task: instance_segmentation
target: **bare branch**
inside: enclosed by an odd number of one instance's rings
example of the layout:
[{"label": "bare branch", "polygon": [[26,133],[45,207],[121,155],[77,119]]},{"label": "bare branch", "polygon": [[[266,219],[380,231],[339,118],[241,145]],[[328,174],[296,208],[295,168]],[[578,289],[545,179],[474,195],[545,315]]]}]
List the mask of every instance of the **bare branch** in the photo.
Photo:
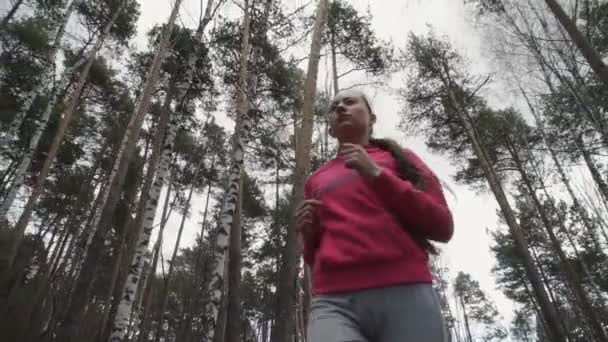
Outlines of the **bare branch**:
[{"label": "bare branch", "polygon": [[370,69],[369,67],[363,67],[359,68],[353,68],[337,76],[339,78],[340,78],[349,74],[356,71],[362,71]]},{"label": "bare branch", "polygon": [[375,82],[361,83],[355,84],[345,88],[341,88],[340,91],[347,90],[357,87],[361,86],[376,85],[380,85],[384,84],[384,82],[378,81],[373,81]]}]

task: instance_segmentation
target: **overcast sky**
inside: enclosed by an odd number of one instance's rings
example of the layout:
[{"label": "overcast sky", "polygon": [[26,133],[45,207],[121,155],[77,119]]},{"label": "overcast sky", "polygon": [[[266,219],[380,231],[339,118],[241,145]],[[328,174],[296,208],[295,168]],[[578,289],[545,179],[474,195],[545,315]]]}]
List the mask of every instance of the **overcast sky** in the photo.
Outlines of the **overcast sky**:
[{"label": "overcast sky", "polygon": [[[451,178],[455,171],[449,160],[443,156],[430,154],[424,145],[424,139],[404,136],[397,128],[400,105],[388,89],[366,89],[373,98],[375,110],[379,119],[374,131],[377,136],[397,138],[420,155],[433,169],[441,179],[449,183],[457,198],[447,193],[446,194],[455,219],[455,234],[453,240],[446,246],[444,256],[445,262],[451,269],[453,277],[460,270],[471,274],[491,296],[504,316],[507,324],[510,320],[513,306],[496,288],[496,284],[491,274],[494,258],[489,250],[491,242],[486,229],[494,230],[497,224],[496,207],[494,197],[489,193],[478,194],[464,186],[456,185]],[[423,33],[427,32],[429,23],[440,34],[446,34],[454,46],[463,51],[474,63],[474,72],[485,72],[493,69],[487,57],[487,51],[483,50],[481,37],[472,25],[470,17],[463,6],[463,1],[451,0],[383,0],[379,1],[361,0],[350,0],[358,10],[369,10],[373,16],[373,27],[380,37],[391,40],[398,48],[404,47],[408,32]],[[138,44],[141,49],[145,46],[144,34],[154,24],[166,21],[173,2],[142,1]],[[200,2],[193,0],[184,0],[184,5],[181,11],[181,23],[194,28],[200,9]],[[491,104],[501,107],[516,104],[496,85],[485,93]],[[165,255],[170,256],[179,222],[175,214],[170,222],[164,246]],[[200,219],[195,214],[190,220],[185,234],[186,240],[185,244],[191,244],[198,229],[196,222]],[[403,80],[399,75],[390,79],[389,86],[394,89],[403,85]],[[322,67],[319,77],[319,86],[324,87],[326,61],[321,60]],[[234,5],[228,3],[223,9],[224,13],[240,15]],[[294,8],[307,2],[296,0],[288,3]],[[195,204],[195,209],[203,207],[202,200]],[[350,85],[345,82],[340,87],[346,87]]]}]

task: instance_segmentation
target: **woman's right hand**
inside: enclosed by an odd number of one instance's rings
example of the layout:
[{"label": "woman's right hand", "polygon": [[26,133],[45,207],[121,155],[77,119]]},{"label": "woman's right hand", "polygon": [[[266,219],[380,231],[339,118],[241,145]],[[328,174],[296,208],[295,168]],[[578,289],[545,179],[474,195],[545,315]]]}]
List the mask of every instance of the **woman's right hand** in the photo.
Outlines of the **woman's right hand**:
[{"label": "woman's right hand", "polygon": [[319,233],[319,225],[318,208],[321,203],[320,201],[313,199],[307,199],[302,202],[299,206],[295,213],[296,217],[296,227],[297,231],[301,233],[304,240],[306,241],[310,241],[317,237]]}]

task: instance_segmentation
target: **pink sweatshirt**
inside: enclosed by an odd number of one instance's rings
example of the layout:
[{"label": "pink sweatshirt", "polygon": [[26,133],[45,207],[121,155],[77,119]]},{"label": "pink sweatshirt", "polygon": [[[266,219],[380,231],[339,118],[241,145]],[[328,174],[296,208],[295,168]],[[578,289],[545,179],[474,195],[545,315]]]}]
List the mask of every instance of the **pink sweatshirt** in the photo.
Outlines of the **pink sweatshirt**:
[{"label": "pink sweatshirt", "polygon": [[317,241],[304,241],[304,260],[312,268],[313,294],[320,294],[380,287],[401,284],[432,281],[427,254],[411,237],[410,232],[415,232],[430,240],[446,242],[451,239],[453,232],[452,217],[438,180],[431,170],[411,151],[406,151],[406,157],[416,165],[425,183],[424,191],[417,190],[409,181],[403,180],[397,175],[397,164],[389,152],[373,146],[364,146],[370,157],[384,169],[379,176],[369,182],[355,171],[346,167],[341,156],[327,163],[309,177],[305,185],[305,197],[318,199],[323,203],[319,208],[320,234]]}]

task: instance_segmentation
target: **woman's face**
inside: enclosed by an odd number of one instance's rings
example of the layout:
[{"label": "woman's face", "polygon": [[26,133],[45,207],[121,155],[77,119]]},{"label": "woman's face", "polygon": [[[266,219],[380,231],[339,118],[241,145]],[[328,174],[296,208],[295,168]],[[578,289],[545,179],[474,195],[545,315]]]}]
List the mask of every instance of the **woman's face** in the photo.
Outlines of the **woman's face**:
[{"label": "woman's face", "polygon": [[329,118],[332,135],[342,142],[353,142],[357,143],[367,138],[372,126],[375,122],[375,115],[371,113],[368,106],[361,93],[354,91],[346,91],[338,93],[330,105],[329,110]]}]

